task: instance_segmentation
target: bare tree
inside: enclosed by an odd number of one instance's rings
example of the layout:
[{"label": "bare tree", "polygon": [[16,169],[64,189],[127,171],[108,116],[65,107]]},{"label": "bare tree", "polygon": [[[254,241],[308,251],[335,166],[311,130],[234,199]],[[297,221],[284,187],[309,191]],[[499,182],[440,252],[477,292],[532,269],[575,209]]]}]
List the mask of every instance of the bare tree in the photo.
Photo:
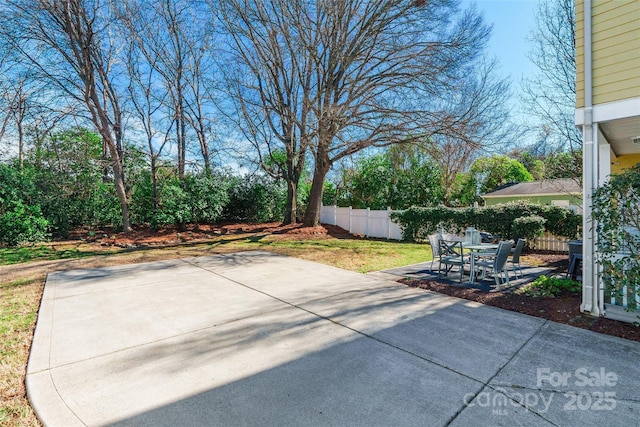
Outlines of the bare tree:
[{"label": "bare tree", "polygon": [[250,142],[256,151],[259,165],[272,177],[285,179],[287,186],[287,201],[284,218],[284,224],[296,223],[298,215],[298,184],[305,165],[305,156],[314,132],[311,126],[314,64],[312,58],[304,53],[304,40],[297,38],[297,31],[301,30],[300,23],[291,19],[296,15],[299,22],[305,13],[304,2],[296,1],[253,2],[232,0],[221,3],[221,16],[231,40],[231,61],[225,64],[226,89],[236,113],[227,115],[238,127],[243,137]]},{"label": "bare tree", "polygon": [[[202,18],[207,15],[200,2],[193,2],[189,9],[189,15],[184,18],[183,23],[189,29],[182,31],[185,35],[184,46],[188,60],[184,76],[185,80],[185,95],[184,100],[185,118],[195,134],[204,163],[205,174],[212,174],[212,158],[217,151],[212,144],[214,134],[212,130],[214,122],[213,113],[213,103],[217,87],[216,76],[210,77],[214,72],[214,65],[212,56],[216,50],[214,36],[214,21]],[[193,25],[198,21],[200,25]]]},{"label": "bare tree", "polygon": [[467,75],[476,64],[490,30],[474,10],[458,13],[457,2],[413,2],[398,0],[323,0],[311,3],[301,0],[273,0],[255,3],[241,0],[226,0],[221,3],[225,22],[242,66],[251,69],[252,79],[249,89],[255,96],[247,96],[247,83],[235,95],[240,109],[252,106],[248,114],[244,113],[245,135],[254,140],[257,134],[267,144],[277,140],[285,149],[287,161],[300,160],[308,146],[313,158],[313,180],[304,223],[309,226],[318,225],[324,180],[333,164],[367,147],[428,140],[437,135],[453,135],[468,141],[475,123],[482,119],[477,96],[466,97],[469,93]]},{"label": "bare tree", "polygon": [[121,12],[122,20],[126,23],[131,39],[136,41],[139,53],[156,73],[153,83],[154,92],[163,91],[169,96],[164,97],[163,107],[157,114],[164,113],[169,120],[161,120],[164,124],[174,128],[172,140],[177,148],[177,166],[179,179],[184,179],[187,161],[188,141],[195,134],[207,173],[211,171],[209,138],[211,134],[208,113],[210,106],[206,104],[206,98],[210,96],[209,86],[205,80],[205,75],[211,67],[210,58],[212,33],[210,24],[202,10],[200,2],[192,0],[163,0],[151,3],[145,0],[128,0],[123,3]]},{"label": "bare tree", "polygon": [[2,39],[0,42],[0,70],[3,77],[0,82],[0,142],[11,127],[15,127],[15,139],[17,140],[18,158],[21,169],[23,164],[25,143],[24,138],[24,127],[30,101],[28,85],[28,72],[18,70],[15,66],[15,61],[12,60],[13,47],[10,40]]},{"label": "bare tree", "polygon": [[123,115],[120,96],[115,82],[117,78],[117,66],[116,55],[119,42],[114,24],[111,2],[98,0],[8,0],[5,6],[12,23],[10,31],[16,46],[23,58],[39,69],[40,75],[62,92],[71,97],[82,101],[108,152],[110,158],[116,192],[121,206],[123,231],[131,231],[128,200],[124,177],[123,160]]},{"label": "bare tree", "polygon": [[479,154],[503,150],[519,138],[521,132],[511,123],[508,108],[509,85],[506,80],[499,77],[496,71],[497,63],[493,61],[481,61],[467,73],[464,83],[454,89],[449,98],[455,105],[453,109],[459,119],[459,124],[443,134],[435,135],[427,141],[419,141],[420,146],[438,163],[441,173],[441,184],[444,191],[444,203],[449,205],[457,175],[467,171]]},{"label": "bare tree", "polygon": [[157,122],[162,122],[164,117],[157,113],[162,109],[169,94],[165,91],[159,91],[155,90],[157,74],[158,74],[156,65],[157,57],[151,56],[141,47],[140,40],[136,33],[130,33],[129,44],[127,48],[127,69],[129,77],[128,94],[129,92],[128,102],[131,106],[138,123],[143,132],[147,150],[143,153],[148,157],[149,161],[152,184],[152,209],[156,212],[160,204],[158,180],[159,161],[170,138],[170,133],[176,120],[169,120],[165,127],[159,126]]},{"label": "bare tree", "polygon": [[538,150],[545,154],[558,149],[567,149],[574,152],[580,150],[582,142],[580,130],[574,125],[574,115],[576,94],[575,33],[575,9],[574,0],[544,0],[539,3],[536,15],[536,26],[530,36],[531,47],[529,57],[539,70],[533,78],[524,79],[521,85],[523,99],[529,113],[538,119],[538,123],[533,127],[539,136],[537,144],[545,146]]}]

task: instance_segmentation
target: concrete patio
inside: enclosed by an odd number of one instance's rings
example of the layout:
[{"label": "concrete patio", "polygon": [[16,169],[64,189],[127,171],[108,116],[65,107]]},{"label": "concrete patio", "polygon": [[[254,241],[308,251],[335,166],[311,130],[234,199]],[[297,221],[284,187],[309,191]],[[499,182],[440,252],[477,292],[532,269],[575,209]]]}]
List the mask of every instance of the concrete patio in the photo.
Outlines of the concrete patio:
[{"label": "concrete patio", "polygon": [[[401,278],[412,278],[424,280],[436,280],[440,282],[456,286],[472,287],[486,291],[490,291],[496,288],[493,277],[489,275],[483,280],[476,279],[472,285],[469,281],[469,270],[467,266],[463,278],[463,282],[458,282],[459,274],[455,269],[447,275],[438,276],[438,262],[436,260],[431,271],[431,261],[385,270],[382,272]],[[509,285],[505,284],[501,285],[501,290],[509,292],[517,289],[533,281],[542,275],[549,275],[553,273],[555,269],[544,267],[536,267],[523,264],[521,274],[517,279],[512,271],[509,272],[510,280]]]},{"label": "concrete patio", "polygon": [[640,414],[640,343],[615,338],[406,286],[391,281],[265,252],[244,253],[53,273],[47,279],[27,372],[27,392],[38,417],[48,426],[111,426],[354,425],[370,426],[563,425],[637,425]]}]

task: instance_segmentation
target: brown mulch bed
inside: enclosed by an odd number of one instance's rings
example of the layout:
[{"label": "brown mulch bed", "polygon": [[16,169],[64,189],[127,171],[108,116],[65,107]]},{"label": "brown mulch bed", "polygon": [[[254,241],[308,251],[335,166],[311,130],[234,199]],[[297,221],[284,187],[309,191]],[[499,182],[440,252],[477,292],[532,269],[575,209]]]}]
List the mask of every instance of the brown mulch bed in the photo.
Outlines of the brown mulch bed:
[{"label": "brown mulch bed", "polygon": [[208,225],[188,224],[181,229],[175,226],[166,226],[154,231],[148,227],[137,226],[129,233],[116,232],[111,229],[90,230],[86,229],[73,231],[67,238],[73,240],[80,240],[90,243],[95,243],[105,246],[130,247],[162,246],[190,242],[198,242],[225,235],[247,234],[284,235],[290,240],[314,238],[325,238],[329,236],[338,238],[353,237],[346,231],[339,227],[331,225],[325,225],[314,227],[303,227],[302,224],[284,225],[278,222],[253,224],[241,223]]},{"label": "brown mulch bed", "polygon": [[[593,317],[580,312],[581,293],[566,294],[556,297],[535,297],[509,292],[500,292],[496,291],[488,292],[473,288],[468,288],[449,285],[430,280],[410,279],[403,279],[399,281],[409,286],[428,290],[508,310],[542,318],[592,331],[640,342],[640,327],[627,323],[601,317]],[[529,261],[537,262],[541,265],[556,267],[556,273],[566,270],[566,255],[540,254],[532,254],[527,257]]]}]

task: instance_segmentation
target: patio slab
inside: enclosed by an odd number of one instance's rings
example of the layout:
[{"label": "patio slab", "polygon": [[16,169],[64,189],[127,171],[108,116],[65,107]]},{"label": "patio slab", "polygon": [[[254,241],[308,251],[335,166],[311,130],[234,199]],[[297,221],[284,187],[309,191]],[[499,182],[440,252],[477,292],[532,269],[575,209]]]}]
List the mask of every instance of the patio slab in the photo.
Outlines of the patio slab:
[{"label": "patio slab", "polygon": [[[463,277],[462,283],[458,281],[459,273],[455,271],[451,272],[446,276],[439,277],[437,269],[438,263],[434,263],[434,270],[430,272],[431,266],[431,261],[391,269],[383,270],[382,272],[405,278],[411,278],[425,280],[432,280],[457,286],[471,287],[487,291],[495,289],[495,285],[493,278],[489,277],[483,281],[477,279],[473,284],[469,283],[469,275],[468,268]],[[542,275],[550,275],[554,270],[549,268],[528,266],[522,263],[522,276],[517,279],[513,277],[513,273],[510,271],[510,281],[509,285],[503,283],[500,290],[507,291],[513,291],[533,281]]]},{"label": "patio slab", "polygon": [[[582,425],[605,418],[611,425],[629,424],[639,412],[638,360],[640,343],[614,338],[386,281],[387,275],[363,275],[263,251],[50,274],[47,279],[27,372],[27,395],[44,425],[192,426],[231,425],[367,425]],[[562,399],[576,387],[537,387],[536,370],[549,368],[550,372],[598,372],[602,367],[621,378],[614,385],[584,390],[594,400],[598,391],[614,392],[619,412],[585,408],[576,416]],[[531,405],[519,393],[554,395],[550,407]]]}]

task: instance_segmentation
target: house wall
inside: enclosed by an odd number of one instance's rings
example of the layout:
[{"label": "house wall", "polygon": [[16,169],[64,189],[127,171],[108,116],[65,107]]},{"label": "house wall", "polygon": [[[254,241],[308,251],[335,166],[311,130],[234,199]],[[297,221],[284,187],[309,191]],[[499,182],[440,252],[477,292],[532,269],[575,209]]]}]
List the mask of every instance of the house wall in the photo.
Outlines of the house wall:
[{"label": "house wall", "polygon": [[565,194],[560,195],[538,196],[522,196],[484,197],[485,205],[488,206],[518,201],[525,201],[533,203],[537,203],[547,205],[551,205],[553,200],[568,200],[571,205],[582,205],[582,199],[579,197],[572,196]]},{"label": "house wall", "polygon": [[[640,0],[592,0],[592,42],[593,104],[595,105],[623,100],[640,96],[640,33]],[[584,108],[584,0],[576,0],[576,108]]]},{"label": "house wall", "polygon": [[611,166],[611,174],[617,174],[621,173],[625,169],[630,168],[640,163],[640,154],[631,154],[625,155],[617,156]]}]

